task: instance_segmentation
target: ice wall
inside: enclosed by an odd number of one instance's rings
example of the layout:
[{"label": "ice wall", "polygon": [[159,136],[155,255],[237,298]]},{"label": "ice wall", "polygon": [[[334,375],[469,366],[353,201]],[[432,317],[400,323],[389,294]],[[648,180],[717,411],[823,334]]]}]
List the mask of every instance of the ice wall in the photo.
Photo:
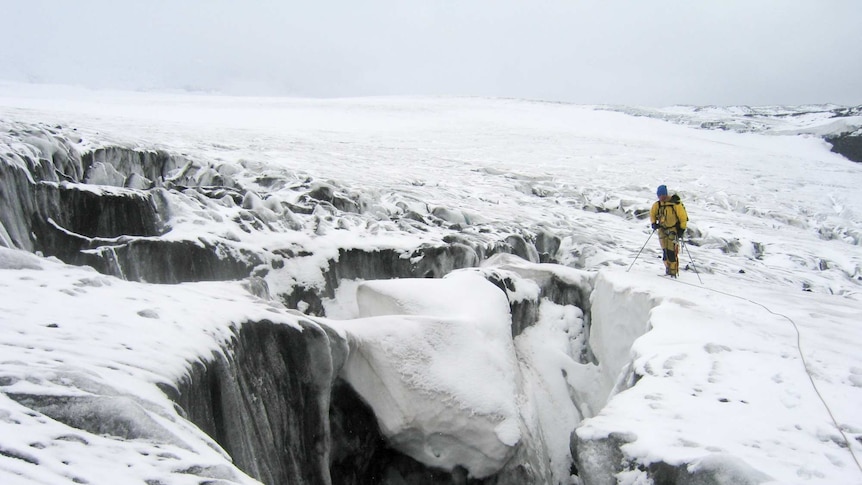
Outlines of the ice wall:
[{"label": "ice wall", "polygon": [[632,288],[613,280],[605,273],[600,273],[596,279],[595,288],[590,298],[591,304],[591,329],[589,345],[598,363],[596,371],[600,377],[598,386],[590,391],[590,395],[595,397],[594,401],[589,403],[594,415],[611,396],[632,384],[628,380],[631,370],[633,343],[650,329],[650,312],[658,303],[657,299],[645,290]]},{"label": "ice wall", "polygon": [[[576,367],[570,380],[576,390],[574,396],[585,419],[597,415],[612,397],[634,384],[632,368],[633,358],[632,347],[635,341],[650,329],[650,313],[659,302],[649,292],[629,286],[601,271],[596,278],[594,291],[591,295],[591,322],[589,347],[597,363]],[[574,429],[571,436],[572,456],[576,462],[579,477],[587,485],[613,485],[618,483],[617,474],[621,469],[624,457],[621,447],[627,443],[626,437],[617,434],[585,439]]]},{"label": "ice wall", "polygon": [[329,424],[330,399],[333,384],[347,354],[346,341],[328,328],[303,319],[298,319],[299,328],[267,322],[248,322],[241,327],[236,338],[225,351],[192,368],[188,378],[178,383],[175,389],[165,389],[186,413],[186,417],[219,443],[232,458],[238,467],[266,484],[296,483],[301,484],[331,483],[329,467],[333,442]]}]

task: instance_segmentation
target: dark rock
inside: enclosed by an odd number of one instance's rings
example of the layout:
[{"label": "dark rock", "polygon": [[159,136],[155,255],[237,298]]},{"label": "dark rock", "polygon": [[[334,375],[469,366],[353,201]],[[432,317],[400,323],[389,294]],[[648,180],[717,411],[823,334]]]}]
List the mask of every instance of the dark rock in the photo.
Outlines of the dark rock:
[{"label": "dark rock", "polygon": [[824,139],[832,145],[831,151],[837,153],[854,162],[862,163],[862,133],[847,133],[835,136],[828,136]]}]

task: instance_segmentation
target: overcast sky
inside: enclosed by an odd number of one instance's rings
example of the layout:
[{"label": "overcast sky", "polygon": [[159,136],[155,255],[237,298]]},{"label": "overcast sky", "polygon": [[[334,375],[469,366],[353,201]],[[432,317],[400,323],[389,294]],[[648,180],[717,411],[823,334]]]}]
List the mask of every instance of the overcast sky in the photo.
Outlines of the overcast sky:
[{"label": "overcast sky", "polygon": [[378,95],[468,95],[530,98],[592,104],[666,105],[679,104],[800,104],[815,103],[862,104],[862,0],[682,0],[676,1],[522,0],[403,1],[387,0],[276,1],[264,0],[0,0],[0,22],[4,35],[0,47],[0,80],[143,89],[193,89],[231,94],[330,97]]}]

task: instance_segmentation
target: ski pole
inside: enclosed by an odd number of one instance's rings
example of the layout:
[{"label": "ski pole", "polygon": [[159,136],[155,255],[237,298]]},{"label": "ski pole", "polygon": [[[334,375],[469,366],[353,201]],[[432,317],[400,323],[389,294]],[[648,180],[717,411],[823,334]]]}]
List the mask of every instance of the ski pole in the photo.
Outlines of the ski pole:
[{"label": "ski pole", "polygon": [[648,237],[648,238],[642,247],[638,252],[631,264],[627,270],[628,273],[630,269],[631,269],[641,253],[646,246],[649,241],[651,237],[656,231],[656,229],[653,229],[653,230]]},{"label": "ski pole", "polygon": [[690,249],[689,251],[687,245],[681,238],[680,240],[681,242],[683,247],[688,255],[689,255],[690,261],[695,272],[701,284],[703,284],[703,282],[701,278],[694,262],[690,253]]}]

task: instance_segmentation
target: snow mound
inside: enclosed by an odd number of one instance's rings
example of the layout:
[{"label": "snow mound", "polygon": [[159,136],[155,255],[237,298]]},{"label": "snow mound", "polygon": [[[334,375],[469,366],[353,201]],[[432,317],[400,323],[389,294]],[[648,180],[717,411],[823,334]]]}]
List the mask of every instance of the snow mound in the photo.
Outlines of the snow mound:
[{"label": "snow mound", "polygon": [[342,375],[373,409],[383,432],[397,449],[429,465],[449,470],[461,465],[474,477],[486,477],[500,470],[512,454],[520,439],[515,385],[517,368],[510,330],[511,323],[507,299],[499,289],[475,271],[457,271],[442,279],[407,279],[365,282],[357,288],[357,301],[362,319],[334,323],[347,333],[352,350]]}]

